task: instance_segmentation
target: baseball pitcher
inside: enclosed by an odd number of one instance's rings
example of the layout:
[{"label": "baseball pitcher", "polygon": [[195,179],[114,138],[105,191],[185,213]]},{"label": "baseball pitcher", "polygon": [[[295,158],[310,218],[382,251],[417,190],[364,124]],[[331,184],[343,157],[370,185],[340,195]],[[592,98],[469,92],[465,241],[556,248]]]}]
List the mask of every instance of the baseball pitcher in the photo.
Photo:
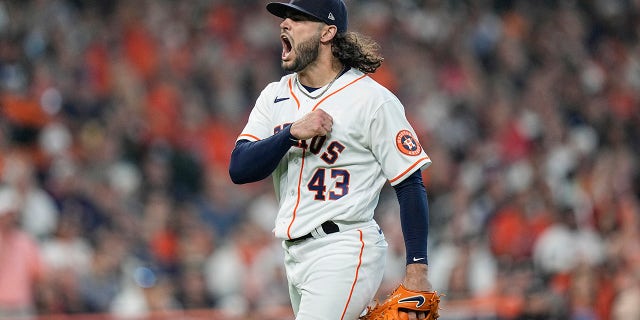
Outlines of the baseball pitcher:
[{"label": "baseball pitcher", "polygon": [[[431,162],[419,142],[415,132],[406,118],[403,105],[392,93],[368,76],[378,68],[383,60],[374,41],[357,33],[348,31],[347,8],[342,0],[292,0],[287,3],[271,2],[265,8],[280,19],[281,65],[289,74],[266,86],[259,96],[244,128],[238,137],[232,155],[229,170],[232,181],[238,184],[254,182],[272,176],[279,207],[274,229],[275,236],[283,240],[284,260],[292,307],[297,320],[366,319],[434,319],[438,317],[437,308],[438,296],[431,293],[427,270],[428,203],[421,173]],[[405,241],[407,265],[405,278],[396,293],[383,304],[370,305],[383,278],[387,245],[383,232],[373,218],[381,190],[387,182],[395,188],[400,206],[400,219]]]}]

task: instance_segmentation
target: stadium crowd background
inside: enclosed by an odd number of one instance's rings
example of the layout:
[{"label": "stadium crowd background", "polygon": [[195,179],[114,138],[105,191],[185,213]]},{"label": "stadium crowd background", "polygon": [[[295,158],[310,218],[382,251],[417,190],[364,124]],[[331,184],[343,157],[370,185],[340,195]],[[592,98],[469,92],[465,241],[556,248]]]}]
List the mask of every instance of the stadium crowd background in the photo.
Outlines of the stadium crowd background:
[{"label": "stadium crowd background", "polygon": [[[234,186],[226,174],[230,151],[261,88],[280,77],[278,19],[265,12],[266,1],[249,0],[135,1],[68,0],[0,0],[0,155],[2,186],[15,189],[21,198],[16,215],[0,212],[0,319],[19,309],[38,315],[91,315],[141,316],[168,311],[213,309],[229,312],[225,317],[290,319],[279,244],[270,233],[276,208],[270,180],[250,185]],[[374,77],[400,97],[433,164],[424,174],[430,202],[430,278],[435,289],[444,293],[442,319],[640,319],[640,160],[640,0],[530,1],[348,0],[351,29],[374,37],[387,60]],[[403,246],[394,192],[386,186],[376,215],[385,230],[391,248],[381,299],[399,282],[404,268]],[[8,198],[0,196],[0,208],[10,211]]]}]

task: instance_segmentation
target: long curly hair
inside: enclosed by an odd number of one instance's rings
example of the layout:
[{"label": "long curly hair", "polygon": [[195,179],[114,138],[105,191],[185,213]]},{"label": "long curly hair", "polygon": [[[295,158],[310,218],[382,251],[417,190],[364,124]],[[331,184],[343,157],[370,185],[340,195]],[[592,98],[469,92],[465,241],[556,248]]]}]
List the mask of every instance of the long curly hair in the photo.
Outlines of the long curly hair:
[{"label": "long curly hair", "polygon": [[344,32],[336,35],[333,41],[332,50],[332,54],[337,58],[345,65],[355,68],[365,73],[374,73],[381,64],[384,59],[378,51],[380,46],[371,38],[355,32]]}]

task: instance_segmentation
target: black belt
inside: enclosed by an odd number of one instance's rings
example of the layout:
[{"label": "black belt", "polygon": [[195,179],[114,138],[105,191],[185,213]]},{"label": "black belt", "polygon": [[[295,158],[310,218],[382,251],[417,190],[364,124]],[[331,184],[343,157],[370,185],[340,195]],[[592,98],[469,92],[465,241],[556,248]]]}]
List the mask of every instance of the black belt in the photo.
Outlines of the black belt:
[{"label": "black belt", "polygon": [[[327,221],[323,223],[322,222],[321,227],[324,233],[328,235],[334,233],[339,232],[339,228],[337,224],[332,221]],[[307,234],[300,237],[295,238],[287,240],[286,241],[291,243],[296,242],[314,237],[313,236],[311,232]]]}]

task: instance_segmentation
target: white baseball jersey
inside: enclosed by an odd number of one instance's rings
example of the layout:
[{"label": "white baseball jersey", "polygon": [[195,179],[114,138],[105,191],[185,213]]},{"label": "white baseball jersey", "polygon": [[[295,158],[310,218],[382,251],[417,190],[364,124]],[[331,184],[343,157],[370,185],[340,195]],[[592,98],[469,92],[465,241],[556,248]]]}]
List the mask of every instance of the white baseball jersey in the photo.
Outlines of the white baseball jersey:
[{"label": "white baseball jersey", "polygon": [[330,135],[301,141],[298,146],[293,146],[283,158],[272,175],[276,193],[280,206],[274,229],[275,236],[284,240],[304,236],[327,220],[346,223],[371,221],[379,199],[379,192],[387,181],[395,185],[414,172],[429,165],[431,161],[420,145],[413,129],[407,120],[402,104],[391,92],[357,69],[352,68],[336,80],[328,91],[317,99],[312,99],[301,93],[295,82],[295,74],[286,75],[278,82],[270,83],[261,93],[238,140],[244,139],[255,141],[267,138],[319,107],[333,117],[333,126]]}]

